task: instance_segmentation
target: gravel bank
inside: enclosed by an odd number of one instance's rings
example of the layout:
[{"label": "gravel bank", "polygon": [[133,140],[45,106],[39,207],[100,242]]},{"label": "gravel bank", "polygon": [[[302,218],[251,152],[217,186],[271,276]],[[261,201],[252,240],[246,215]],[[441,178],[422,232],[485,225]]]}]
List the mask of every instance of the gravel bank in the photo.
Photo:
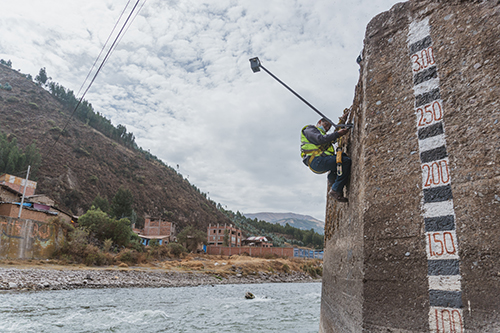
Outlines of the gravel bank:
[{"label": "gravel bank", "polygon": [[237,274],[224,276],[211,273],[189,272],[179,272],[130,268],[124,269],[114,268],[77,270],[79,269],[53,269],[31,268],[24,269],[14,268],[0,268],[0,290],[55,290],[85,288],[117,288],[140,287],[172,287],[226,284],[277,283],[290,282],[321,282],[321,279],[314,279],[302,272],[281,273],[275,274],[259,272],[254,275],[245,275]]}]

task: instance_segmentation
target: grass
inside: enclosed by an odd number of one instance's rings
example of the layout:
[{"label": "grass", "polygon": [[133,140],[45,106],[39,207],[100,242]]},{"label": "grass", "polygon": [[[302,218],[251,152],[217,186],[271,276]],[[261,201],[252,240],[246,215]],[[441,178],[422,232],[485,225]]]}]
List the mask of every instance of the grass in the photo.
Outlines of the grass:
[{"label": "grass", "polygon": [[[164,257],[157,259],[151,256],[148,259],[144,253],[137,253],[134,251],[126,250],[123,254],[118,256],[113,262],[108,258],[101,257],[97,255],[97,251],[91,251],[91,255],[87,260],[88,267],[105,261],[110,260],[110,265],[103,265],[105,269],[114,267],[123,268],[128,268],[132,266],[136,268],[140,267],[150,269],[160,269],[165,271],[186,272],[203,272],[215,276],[219,278],[239,274],[243,276],[251,276],[256,275],[260,272],[270,274],[301,272],[309,274],[314,278],[319,278],[322,272],[322,261],[317,259],[313,260],[309,260],[297,258],[288,258],[268,259],[245,256],[224,256],[200,254],[183,254],[179,259]],[[82,268],[82,264],[65,260],[59,260],[55,259],[47,260],[34,260],[6,259],[0,261],[0,267],[7,265],[22,268],[27,268],[42,265],[51,269],[66,269],[76,266]]]}]

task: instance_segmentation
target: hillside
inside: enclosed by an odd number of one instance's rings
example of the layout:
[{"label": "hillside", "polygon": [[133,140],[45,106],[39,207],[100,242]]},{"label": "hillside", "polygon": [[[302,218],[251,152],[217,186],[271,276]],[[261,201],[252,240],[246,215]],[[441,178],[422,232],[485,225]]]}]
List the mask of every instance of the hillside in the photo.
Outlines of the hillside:
[{"label": "hillside", "polygon": [[256,218],[267,222],[279,224],[283,226],[287,223],[291,226],[301,229],[306,230],[310,230],[311,228],[315,231],[321,234],[324,234],[324,222],[307,215],[303,215],[292,213],[278,213],[260,212],[262,213],[244,214],[245,217],[253,219]]},{"label": "hillside", "polygon": [[[11,91],[0,89],[0,131],[18,140],[20,148],[24,148],[35,140],[42,157],[42,163],[35,180],[39,183],[36,192],[47,194],[56,201],[58,206],[76,215],[80,215],[84,213],[98,194],[111,200],[120,187],[130,189],[134,196],[134,208],[138,215],[138,222],[142,222],[144,214],[164,218],[177,224],[179,230],[189,224],[202,229],[210,224],[231,222],[216,207],[215,203],[206,199],[206,195],[202,193],[173,169],[158,162],[138,150],[127,148],[110,139],[82,122],[72,118],[63,134],[62,130],[67,122],[71,111],[64,107],[48,92],[20,73],[0,64],[0,84],[10,83]],[[59,141],[55,141],[62,132]]]}]

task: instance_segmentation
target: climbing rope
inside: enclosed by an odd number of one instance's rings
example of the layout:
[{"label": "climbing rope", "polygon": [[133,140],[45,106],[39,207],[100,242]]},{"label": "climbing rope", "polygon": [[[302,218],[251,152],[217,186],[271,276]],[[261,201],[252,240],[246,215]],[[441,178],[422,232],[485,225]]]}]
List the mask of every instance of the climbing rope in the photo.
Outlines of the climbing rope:
[{"label": "climbing rope", "polygon": [[[342,156],[343,152],[342,147],[342,137],[337,138],[337,147],[336,154],[337,172],[337,176],[341,177],[343,173],[342,164]],[[339,123],[337,124],[343,124],[345,123],[345,119],[341,117],[339,117]],[[350,109],[345,108],[343,114],[344,115],[350,112]]]}]

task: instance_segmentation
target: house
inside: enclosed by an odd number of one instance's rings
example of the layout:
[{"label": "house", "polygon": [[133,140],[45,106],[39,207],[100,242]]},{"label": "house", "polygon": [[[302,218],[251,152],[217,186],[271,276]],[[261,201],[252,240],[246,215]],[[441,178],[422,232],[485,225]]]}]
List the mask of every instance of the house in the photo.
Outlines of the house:
[{"label": "house", "polygon": [[37,183],[33,181],[28,180],[26,184],[26,179],[7,174],[2,174],[0,177],[0,184],[7,186],[16,191],[22,194],[26,186],[25,196],[29,196],[34,195],[36,189]]},{"label": "house", "polygon": [[[37,183],[33,181],[28,180],[26,188],[25,198],[23,203],[23,207],[21,213],[21,219],[25,219],[46,222],[55,217],[60,217],[64,222],[72,223],[74,219],[72,215],[54,206],[55,202],[47,196],[42,194],[35,195]],[[0,215],[3,216],[18,218],[22,198],[22,194],[24,190],[25,179],[6,174],[0,175]]]},{"label": "house", "polygon": [[20,202],[21,200],[22,194],[8,186],[3,184],[0,184],[0,201],[11,202]]},{"label": "house", "polygon": [[139,229],[133,228],[133,231],[138,234],[142,241],[143,245],[149,245],[150,241],[154,239],[158,240],[160,245],[175,241],[175,225],[174,223],[155,218],[145,217],[144,229]]},{"label": "house", "polygon": [[210,223],[207,229],[208,245],[216,245],[220,246],[224,245],[224,237],[227,233],[228,237],[228,242],[227,246],[234,247],[240,247],[242,238],[242,231],[236,228],[231,225],[224,224],[224,226],[218,224],[213,226]]},{"label": "house", "polygon": [[271,244],[272,239],[268,237],[258,236],[254,236],[246,238],[243,242],[242,242],[244,246],[266,247],[272,247],[272,242]]}]

